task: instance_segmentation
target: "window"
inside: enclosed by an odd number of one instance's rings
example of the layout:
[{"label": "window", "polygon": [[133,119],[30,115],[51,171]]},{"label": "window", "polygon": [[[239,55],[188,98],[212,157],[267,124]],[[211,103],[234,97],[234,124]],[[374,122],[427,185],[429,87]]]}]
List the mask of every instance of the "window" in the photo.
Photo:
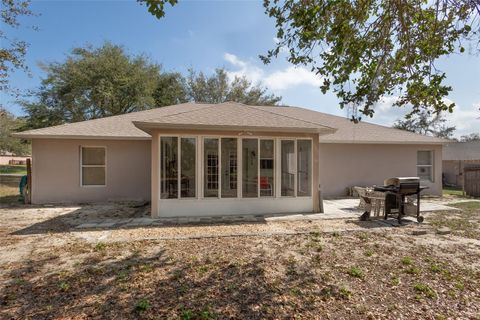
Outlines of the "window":
[{"label": "window", "polygon": [[312,174],[312,167],[311,163],[312,155],[312,145],[311,140],[297,140],[297,196],[311,196]]},{"label": "window", "polygon": [[221,168],[222,172],[221,181],[222,188],[221,189],[221,198],[233,198],[237,197],[237,138],[221,138]]},{"label": "window", "polygon": [[421,180],[433,182],[433,152],[431,151],[417,151],[417,175]]},{"label": "window", "polygon": [[295,196],[295,172],[296,174],[295,165],[295,141],[291,140],[282,140],[281,143],[281,196]]},{"label": "window", "polygon": [[258,197],[258,139],[242,139],[242,156],[243,170],[242,175],[243,181],[242,195],[244,198],[253,197]]},{"label": "window", "polygon": [[260,192],[260,196],[269,197],[274,195],[274,140],[260,140]]},{"label": "window", "polygon": [[106,186],[106,151],[105,147],[81,147],[81,186]]},{"label": "window", "polygon": [[178,198],[178,137],[161,137],[161,199],[167,199]]},{"label": "window", "polygon": [[218,197],[219,195],[218,191],[219,187],[219,151],[218,153],[219,145],[219,140],[211,138],[205,138],[204,141],[204,197]]},{"label": "window", "polygon": [[181,171],[180,169],[181,177],[180,185],[181,189],[181,198],[192,198],[196,197],[196,138],[181,138],[181,150],[180,154],[181,158]]},{"label": "window", "polygon": [[161,161],[160,165],[161,195],[161,199],[193,198],[196,197],[196,138],[165,137],[160,137],[160,155]]}]

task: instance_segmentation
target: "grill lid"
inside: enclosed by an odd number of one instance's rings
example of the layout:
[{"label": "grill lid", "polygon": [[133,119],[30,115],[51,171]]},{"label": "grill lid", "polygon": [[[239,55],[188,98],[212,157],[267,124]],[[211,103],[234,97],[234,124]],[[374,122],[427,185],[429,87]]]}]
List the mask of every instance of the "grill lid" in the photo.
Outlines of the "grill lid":
[{"label": "grill lid", "polygon": [[393,185],[394,186],[400,186],[401,184],[410,183],[420,183],[420,178],[418,177],[395,177],[393,178],[389,178],[384,180],[384,185],[387,186]]}]

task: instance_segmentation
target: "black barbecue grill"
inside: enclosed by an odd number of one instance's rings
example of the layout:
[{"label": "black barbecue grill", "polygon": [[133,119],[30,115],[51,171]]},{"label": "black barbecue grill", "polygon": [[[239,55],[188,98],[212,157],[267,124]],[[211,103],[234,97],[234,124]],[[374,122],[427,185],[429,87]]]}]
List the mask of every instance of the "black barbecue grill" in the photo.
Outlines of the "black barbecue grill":
[{"label": "black barbecue grill", "polygon": [[[406,215],[407,197],[416,196],[416,213],[415,215],[419,223],[423,222],[423,218],[420,214],[420,192],[428,187],[420,186],[420,179],[417,177],[398,177],[384,180],[384,186],[374,186],[374,191],[385,192],[384,219],[387,219],[389,215],[396,212],[398,215],[398,221],[401,222],[402,217]],[[370,212],[367,210],[360,219],[365,220],[369,218]],[[368,204],[370,201],[364,198]]]}]

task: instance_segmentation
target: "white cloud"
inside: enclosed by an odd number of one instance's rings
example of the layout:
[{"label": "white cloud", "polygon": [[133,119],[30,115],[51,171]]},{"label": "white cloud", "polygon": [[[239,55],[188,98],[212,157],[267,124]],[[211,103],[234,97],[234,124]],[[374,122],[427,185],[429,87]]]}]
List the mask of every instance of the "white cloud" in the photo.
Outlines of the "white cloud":
[{"label": "white cloud", "polygon": [[480,112],[478,109],[479,106],[473,103],[470,108],[456,105],[452,113],[446,115],[448,125],[456,125],[456,135],[459,136],[468,134],[476,132],[476,133],[480,133]]},{"label": "white cloud", "polygon": [[261,83],[264,76],[264,71],[260,68],[254,65],[253,63],[240,60],[235,54],[225,53],[224,56],[225,61],[229,62],[233,66],[237,69],[233,71],[227,71],[228,76],[232,81],[236,77],[242,77],[244,76],[255,84]]},{"label": "white cloud", "polygon": [[[474,103],[470,107],[460,106],[457,103],[452,113],[444,113],[447,120],[447,125],[456,127],[455,136],[458,137],[475,132],[480,133],[480,111],[477,109],[480,107],[480,103]],[[380,102],[375,105],[375,113],[372,122],[385,125],[390,126],[397,120],[403,118],[405,114],[409,111],[408,107],[393,107],[393,104],[399,97],[392,96],[383,98]],[[455,101],[449,99],[445,99],[445,103],[451,103]]]},{"label": "white cloud", "polygon": [[304,85],[318,87],[322,84],[322,79],[317,75],[302,67],[298,68],[292,66],[283,70],[274,72],[264,78],[265,85],[273,90],[283,90],[295,86]]},{"label": "white cloud", "polygon": [[232,79],[236,76],[244,76],[255,84],[262,84],[275,91],[285,90],[297,86],[306,86],[319,87],[322,83],[321,77],[320,77],[303,67],[296,67],[290,66],[282,70],[275,71],[268,74],[262,69],[258,67],[253,63],[249,61],[243,61],[233,54],[225,53],[224,56],[225,61],[229,62],[232,66],[236,67],[236,70],[228,71],[228,75]]},{"label": "white cloud", "polygon": [[234,66],[242,68],[246,68],[247,64],[247,63],[240,60],[236,55],[228,53],[225,53],[224,55],[224,59],[228,62],[232,64]]}]

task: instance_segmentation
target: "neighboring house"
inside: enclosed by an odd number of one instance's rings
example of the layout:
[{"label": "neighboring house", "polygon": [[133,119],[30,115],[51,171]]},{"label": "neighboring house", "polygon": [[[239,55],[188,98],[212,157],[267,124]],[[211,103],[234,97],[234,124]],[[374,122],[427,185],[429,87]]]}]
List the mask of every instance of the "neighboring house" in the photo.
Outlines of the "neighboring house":
[{"label": "neighboring house", "polygon": [[26,159],[31,157],[29,156],[17,156],[13,153],[4,151],[0,151],[0,165],[19,164],[19,165],[26,164]]},{"label": "neighboring house", "polygon": [[420,176],[429,193],[441,195],[442,140],[363,122],[356,124],[344,118],[296,107],[250,106],[231,102],[219,104],[202,104],[188,103],[128,114],[22,132],[15,135],[32,141],[32,203],[61,202],[88,202],[129,199],[151,199],[153,216],[175,216],[280,213],[287,212],[319,212],[319,184],[324,197],[345,196],[348,186],[382,184],[385,178],[400,176]]},{"label": "neighboring house", "polygon": [[443,178],[445,185],[449,186],[463,188],[464,168],[480,167],[480,141],[473,141],[471,142],[453,142],[445,144],[443,150]]}]

